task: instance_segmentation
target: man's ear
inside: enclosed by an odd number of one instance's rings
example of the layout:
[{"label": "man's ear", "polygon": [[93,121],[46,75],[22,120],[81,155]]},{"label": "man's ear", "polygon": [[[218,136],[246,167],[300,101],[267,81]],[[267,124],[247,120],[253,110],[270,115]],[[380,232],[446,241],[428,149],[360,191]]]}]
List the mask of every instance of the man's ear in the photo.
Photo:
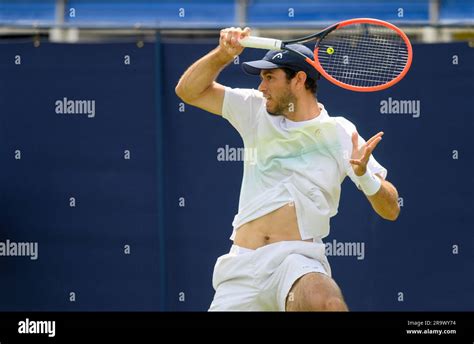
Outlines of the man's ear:
[{"label": "man's ear", "polygon": [[300,84],[302,88],[305,89],[305,84],[307,77],[306,73],[302,71],[298,71],[296,75],[295,78],[296,76],[299,86]]}]

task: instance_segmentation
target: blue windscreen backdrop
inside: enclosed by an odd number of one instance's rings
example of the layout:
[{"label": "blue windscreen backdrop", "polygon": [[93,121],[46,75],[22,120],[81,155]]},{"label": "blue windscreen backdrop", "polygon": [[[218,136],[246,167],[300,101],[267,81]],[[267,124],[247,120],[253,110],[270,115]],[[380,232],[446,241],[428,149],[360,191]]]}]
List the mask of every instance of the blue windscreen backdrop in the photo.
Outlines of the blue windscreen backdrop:
[{"label": "blue windscreen backdrop", "polygon": [[[215,259],[229,250],[232,218],[237,211],[243,163],[233,155],[243,144],[238,134],[226,120],[183,103],[173,92],[179,77],[189,65],[215,47],[215,40],[159,39],[140,48],[134,43],[86,44],[42,44],[36,47],[30,42],[0,43],[0,272],[2,279],[0,310],[205,311],[213,297],[211,279]],[[474,129],[471,101],[474,77],[473,50],[466,43],[415,45],[412,69],[400,83],[385,91],[365,94],[347,91],[320,80],[318,98],[332,116],[343,116],[354,122],[364,139],[383,129],[385,136],[373,154],[388,170],[387,179],[399,189],[401,213],[396,222],[384,221],[374,212],[366,198],[347,177],[343,184],[339,213],[331,220],[331,234],[325,239],[334,276],[351,310],[457,311],[474,309],[474,237],[471,230],[474,217],[471,134]],[[259,78],[242,74],[241,62],[262,57],[263,51],[248,49],[222,72],[218,81],[228,86],[258,88]]]}]

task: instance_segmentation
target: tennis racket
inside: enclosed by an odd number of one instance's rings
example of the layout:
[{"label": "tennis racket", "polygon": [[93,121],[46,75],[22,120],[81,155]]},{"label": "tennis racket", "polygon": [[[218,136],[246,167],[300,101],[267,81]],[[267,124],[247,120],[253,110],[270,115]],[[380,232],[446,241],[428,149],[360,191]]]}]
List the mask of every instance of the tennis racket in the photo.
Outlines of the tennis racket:
[{"label": "tennis racket", "polygon": [[[392,86],[397,83],[405,76],[409,69],[412,61],[412,46],[406,34],[393,24],[380,20],[368,18],[358,18],[340,22],[329,27],[318,33],[292,40],[280,40],[268,38],[249,36],[238,42],[245,47],[273,50],[287,50],[293,53],[300,55],[324,77],[334,84],[349,90],[363,92],[369,92],[382,90]],[[301,53],[291,49],[288,45],[296,43],[304,44],[315,40],[314,53],[314,61]]]}]

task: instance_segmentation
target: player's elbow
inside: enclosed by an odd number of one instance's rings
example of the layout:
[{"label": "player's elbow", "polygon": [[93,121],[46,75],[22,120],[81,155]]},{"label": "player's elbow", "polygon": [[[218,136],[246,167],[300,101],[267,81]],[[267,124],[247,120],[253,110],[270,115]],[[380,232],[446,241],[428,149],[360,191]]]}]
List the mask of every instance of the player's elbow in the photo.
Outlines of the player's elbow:
[{"label": "player's elbow", "polygon": [[175,88],[175,92],[178,97],[182,100],[187,103],[189,102],[189,97],[186,96],[186,93],[182,84],[180,83],[178,83]]},{"label": "player's elbow", "polygon": [[398,214],[393,215],[385,216],[384,219],[390,221],[396,221],[398,217]]},{"label": "player's elbow", "polygon": [[181,79],[175,87],[175,92],[178,97],[183,101],[188,104],[192,104],[191,103],[195,97],[191,96],[189,89],[190,88],[186,86],[186,81],[185,81]]},{"label": "player's elbow", "polygon": [[396,221],[399,216],[400,212],[400,208],[397,202],[396,205],[382,215],[383,218],[390,221]]}]

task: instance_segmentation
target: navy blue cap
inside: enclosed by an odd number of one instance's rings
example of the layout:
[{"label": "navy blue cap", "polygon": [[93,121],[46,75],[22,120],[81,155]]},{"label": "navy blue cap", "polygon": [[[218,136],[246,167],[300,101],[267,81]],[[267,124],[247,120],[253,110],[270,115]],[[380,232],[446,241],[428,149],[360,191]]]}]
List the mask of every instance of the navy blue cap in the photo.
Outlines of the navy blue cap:
[{"label": "navy blue cap", "polygon": [[[289,51],[285,50],[278,51],[270,50],[263,58],[262,60],[248,62],[244,62],[242,65],[243,70],[248,74],[255,75],[260,75],[261,70],[265,70],[285,67],[295,71],[304,71],[308,77],[314,80],[319,79],[319,74],[317,70],[307,62],[305,61],[303,57]],[[288,47],[301,53],[314,60],[313,52],[308,48],[301,44],[290,44]]]}]

